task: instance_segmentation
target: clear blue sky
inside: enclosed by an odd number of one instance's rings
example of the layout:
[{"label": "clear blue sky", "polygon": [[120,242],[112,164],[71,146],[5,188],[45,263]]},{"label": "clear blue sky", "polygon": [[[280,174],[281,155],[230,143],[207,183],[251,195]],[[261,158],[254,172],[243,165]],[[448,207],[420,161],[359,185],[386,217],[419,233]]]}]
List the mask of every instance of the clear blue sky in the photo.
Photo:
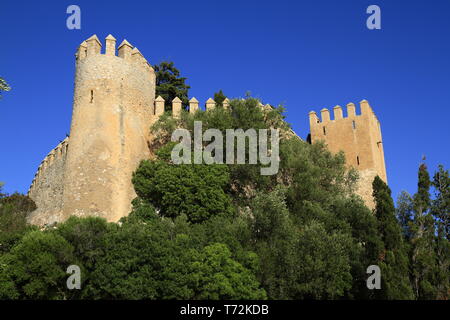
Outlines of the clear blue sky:
[{"label": "clear blue sky", "polygon": [[[416,192],[417,168],[424,154],[431,172],[441,163],[449,169],[450,106],[450,1],[357,0],[271,1],[224,0],[218,1],[33,1],[3,0],[0,9],[2,32],[0,55],[0,73],[14,88],[0,100],[0,134],[1,138],[0,181],[6,182],[5,191],[26,192],[41,159],[69,133],[73,97],[74,53],[79,44],[94,33],[102,40],[111,32],[120,42],[124,38],[137,47],[152,64],[168,59],[174,61],[191,86],[190,95],[203,102],[220,88],[230,97],[244,96],[246,90],[270,104],[283,103],[287,108],[287,119],[299,135],[305,138],[309,131],[308,111],[368,99],[381,122],[389,184],[395,199],[401,190]],[[382,30],[366,29],[366,7],[374,3],[381,7]],[[81,7],[81,30],[67,30],[66,25],[66,7],[75,3]]]}]

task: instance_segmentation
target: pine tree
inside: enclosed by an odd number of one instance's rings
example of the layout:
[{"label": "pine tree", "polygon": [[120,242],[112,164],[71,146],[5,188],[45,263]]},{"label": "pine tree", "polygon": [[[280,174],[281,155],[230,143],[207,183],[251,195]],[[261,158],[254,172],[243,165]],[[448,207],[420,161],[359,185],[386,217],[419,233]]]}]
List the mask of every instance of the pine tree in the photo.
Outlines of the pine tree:
[{"label": "pine tree", "polygon": [[434,217],[436,226],[436,240],[435,249],[437,261],[436,274],[436,282],[437,298],[448,300],[450,291],[450,275],[449,271],[450,265],[450,254],[449,231],[450,207],[450,179],[448,170],[444,170],[444,166],[440,165],[438,170],[433,177],[432,185],[435,190],[435,199],[432,201],[431,212]]},{"label": "pine tree", "polygon": [[214,94],[214,101],[216,102],[216,106],[223,106],[223,102],[226,98],[222,90],[220,90]]},{"label": "pine tree", "polygon": [[379,262],[382,273],[382,289],[377,297],[387,299],[410,299],[413,297],[411,288],[408,277],[408,259],[405,250],[404,244],[402,240],[402,233],[401,228],[395,216],[395,209],[390,189],[383,180],[376,176],[373,182],[373,194],[376,206],[375,213],[378,223],[378,229],[384,244],[384,249],[379,258]]},{"label": "pine tree", "polygon": [[436,258],[434,245],[435,235],[434,220],[430,210],[431,201],[429,192],[431,184],[430,177],[426,166],[423,162],[419,167],[418,178],[418,192],[413,196],[414,219],[411,224],[411,250],[410,254],[412,274],[412,283],[416,299],[436,299],[435,277],[436,267]]},{"label": "pine tree", "polygon": [[436,192],[435,195],[435,199],[432,203],[432,213],[435,218],[437,223],[437,227],[438,235],[443,238],[449,240],[450,236],[449,234],[450,230],[450,180],[449,171],[444,169],[443,165],[439,165],[438,172],[435,173],[432,184]]},{"label": "pine tree", "polygon": [[403,190],[398,198],[397,203],[396,214],[399,221],[402,229],[402,233],[405,240],[408,244],[412,236],[411,226],[414,216],[414,210],[413,199],[409,193]]},{"label": "pine tree", "polygon": [[189,103],[188,98],[188,91],[191,87],[185,84],[186,78],[180,76],[180,71],[175,67],[173,62],[163,61],[159,65],[155,65],[154,68],[156,75],[156,97],[161,96],[166,102],[166,111],[171,110],[171,101],[176,97],[181,98],[183,107],[187,107]]}]

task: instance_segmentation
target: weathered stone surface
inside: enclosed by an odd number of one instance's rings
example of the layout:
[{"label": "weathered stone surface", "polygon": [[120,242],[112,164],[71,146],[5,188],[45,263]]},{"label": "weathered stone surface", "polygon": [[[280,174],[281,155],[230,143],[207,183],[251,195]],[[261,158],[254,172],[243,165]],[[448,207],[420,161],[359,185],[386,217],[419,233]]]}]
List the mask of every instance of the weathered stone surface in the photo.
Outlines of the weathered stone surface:
[{"label": "weathered stone surface", "polygon": [[194,97],[189,100],[189,111],[190,113],[194,113],[198,110],[199,102],[195,97]]},{"label": "weathered stone surface", "polygon": [[40,225],[51,224],[62,220],[63,192],[65,168],[69,138],[67,138],[48,154],[41,164],[29,190],[29,196],[34,200],[37,205],[37,209],[30,214],[27,218],[30,223]]},{"label": "weathered stone surface", "polygon": [[209,98],[206,102],[205,107],[206,105],[206,109],[207,111],[209,110],[213,110],[215,108],[216,104],[216,102],[211,98]]},{"label": "weathered stone surface", "polygon": [[313,111],[309,113],[310,122],[311,140],[312,143],[322,140],[327,144],[328,148],[331,152],[336,153],[342,150],[345,154],[347,164],[357,169],[360,174],[360,179],[357,192],[363,199],[370,208],[374,207],[372,192],[372,182],[377,173],[386,183],[387,181],[380,123],[366,99],[360,102],[361,111],[361,115],[356,115],[355,106],[352,102],[347,105],[347,117],[344,118],[341,107],[339,106],[334,107],[334,120],[330,119],[329,111],[325,108],[321,110],[322,122]]},{"label": "weathered stone surface", "polygon": [[[131,202],[135,195],[131,181],[132,173],[137,167],[140,161],[151,156],[148,146],[150,125],[155,119],[153,112],[155,96],[155,72],[137,50],[138,59],[130,59],[131,45],[125,40],[119,49],[123,57],[116,56],[113,47],[113,43],[109,44],[108,54],[99,54],[100,46],[97,36],[87,39],[87,50],[77,57],[72,121],[70,132],[70,146],[65,157],[54,163],[45,170],[40,170],[40,176],[37,183],[32,186],[29,194],[36,202],[39,209],[30,216],[30,221],[37,224],[63,221],[71,215],[104,217],[109,221],[116,221],[130,212]],[[111,35],[107,41],[113,42]]]}]

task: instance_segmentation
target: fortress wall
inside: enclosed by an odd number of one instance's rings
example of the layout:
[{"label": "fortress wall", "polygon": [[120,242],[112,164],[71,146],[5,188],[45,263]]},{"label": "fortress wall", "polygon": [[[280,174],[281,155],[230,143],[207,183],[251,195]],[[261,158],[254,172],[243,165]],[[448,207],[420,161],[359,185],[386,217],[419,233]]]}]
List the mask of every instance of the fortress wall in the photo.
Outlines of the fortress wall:
[{"label": "fortress wall", "polygon": [[30,223],[39,225],[50,224],[61,220],[63,201],[63,185],[65,170],[65,165],[67,156],[68,144],[69,139],[66,138],[44,158],[39,167],[28,192],[29,197],[36,203],[37,209],[31,213],[27,218]]},{"label": "fortress wall", "polygon": [[364,201],[367,207],[371,208],[375,208],[375,203],[372,195],[373,191],[372,185],[373,181],[378,174],[381,177],[376,169],[366,169],[364,170],[359,170],[359,179],[357,185],[357,193]]}]

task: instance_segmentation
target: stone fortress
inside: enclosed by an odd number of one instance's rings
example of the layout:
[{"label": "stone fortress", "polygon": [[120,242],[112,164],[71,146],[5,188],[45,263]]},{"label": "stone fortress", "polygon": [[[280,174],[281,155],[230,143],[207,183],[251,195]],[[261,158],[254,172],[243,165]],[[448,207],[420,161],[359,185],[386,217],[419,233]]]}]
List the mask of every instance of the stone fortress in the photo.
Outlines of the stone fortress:
[{"label": "stone fortress", "polygon": [[[72,118],[70,136],[66,138],[46,156],[39,167],[27,194],[36,202],[37,209],[28,216],[29,222],[38,225],[48,225],[66,220],[70,215],[83,216],[98,216],[114,222],[130,213],[132,199],[136,197],[130,178],[142,159],[152,158],[152,151],[149,146],[152,139],[149,128],[164,112],[166,102],[160,97],[155,98],[155,73],[152,67],[138,50],[125,40],[116,48],[116,39],[110,35],[106,36],[104,53],[102,53],[102,44],[94,34],[79,46],[76,55],[76,67]],[[361,101],[361,115],[356,115],[354,105],[348,104],[348,118],[343,118],[341,107],[335,107],[335,119],[331,121],[328,110],[322,109],[322,122],[314,112],[310,112],[311,141],[325,140],[332,153],[343,149],[346,155],[348,163],[358,169],[362,177],[358,191],[369,206],[374,206],[371,194],[371,182],[376,174],[386,180],[380,125],[367,101]],[[176,97],[172,102],[172,113],[175,118],[180,115],[182,108],[182,101]],[[193,97],[189,102],[189,112],[194,112],[199,109],[199,102]],[[205,104],[207,110],[215,108],[215,102],[210,97]],[[223,103],[224,107],[230,106],[227,98]]]},{"label": "stone fortress", "polygon": [[351,103],[347,103],[347,117],[344,117],[342,107],[337,105],[333,109],[335,118],[331,121],[329,110],[325,108],[321,110],[321,122],[314,110],[309,113],[311,141],[313,143],[320,140],[324,141],[331,152],[336,153],[342,150],[345,153],[347,165],[353,167],[358,170],[360,178],[358,183],[357,192],[362,198],[369,208],[374,208],[374,204],[372,194],[372,182],[377,175],[387,183],[387,180],[380,123],[367,100],[360,101],[360,108],[361,114],[357,116],[355,104]]}]

